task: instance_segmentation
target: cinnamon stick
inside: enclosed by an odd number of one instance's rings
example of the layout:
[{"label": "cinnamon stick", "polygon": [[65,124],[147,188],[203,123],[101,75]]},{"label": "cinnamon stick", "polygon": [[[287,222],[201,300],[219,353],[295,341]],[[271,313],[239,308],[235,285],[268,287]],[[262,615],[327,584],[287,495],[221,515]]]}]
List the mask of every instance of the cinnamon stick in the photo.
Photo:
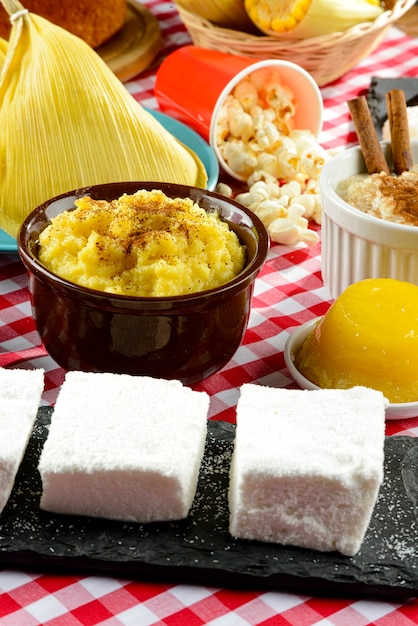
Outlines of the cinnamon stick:
[{"label": "cinnamon stick", "polygon": [[390,170],[382,149],[379,139],[376,132],[366,98],[364,95],[347,102],[358,138],[368,173],[370,174],[384,172],[389,174]]},{"label": "cinnamon stick", "polygon": [[405,171],[408,171],[413,166],[413,159],[411,151],[409,130],[406,101],[404,92],[398,89],[394,89],[386,93],[386,101],[392,149],[392,154],[394,165],[394,172],[398,175]]}]

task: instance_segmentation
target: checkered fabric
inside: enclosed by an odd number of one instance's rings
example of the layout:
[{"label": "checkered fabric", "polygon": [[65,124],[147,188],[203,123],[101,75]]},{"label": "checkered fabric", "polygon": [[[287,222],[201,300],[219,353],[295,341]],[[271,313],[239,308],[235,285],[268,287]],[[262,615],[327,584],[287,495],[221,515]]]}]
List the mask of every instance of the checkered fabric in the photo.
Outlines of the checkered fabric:
[{"label": "checkered fabric", "polygon": [[[127,580],[97,575],[68,575],[58,572],[25,571],[5,567],[0,573],[0,626],[36,625],[63,626],[104,624],[110,626],[122,625],[213,626],[367,626],[412,626],[418,623],[418,602],[410,597],[396,602],[368,597],[314,597],[290,593],[285,590],[249,590],[169,583],[165,581]],[[207,391],[211,395],[210,418],[233,421],[239,386],[250,381],[277,387],[295,387],[284,364],[283,347],[290,332],[300,324],[326,312],[331,302],[321,280],[320,243],[312,247],[302,245],[292,248],[272,244],[265,266],[256,281],[249,326],[242,345],[228,365],[204,382],[194,385],[195,389]],[[24,367],[43,367],[46,372],[46,386],[42,401],[44,405],[54,404],[64,373],[42,348],[32,319],[25,271],[16,254],[0,253],[0,367],[15,362]],[[375,52],[344,77],[321,89],[325,106],[324,125],[320,141],[326,148],[339,149],[355,143],[356,139],[345,102],[367,90],[371,77],[417,76],[418,43],[393,27]],[[164,46],[157,62],[179,46],[190,43],[190,39],[172,3],[149,0],[144,3],[159,20],[164,36]],[[125,86],[140,103],[152,108],[158,108],[153,92],[156,64]],[[387,435],[418,435],[418,418],[388,422]]]}]

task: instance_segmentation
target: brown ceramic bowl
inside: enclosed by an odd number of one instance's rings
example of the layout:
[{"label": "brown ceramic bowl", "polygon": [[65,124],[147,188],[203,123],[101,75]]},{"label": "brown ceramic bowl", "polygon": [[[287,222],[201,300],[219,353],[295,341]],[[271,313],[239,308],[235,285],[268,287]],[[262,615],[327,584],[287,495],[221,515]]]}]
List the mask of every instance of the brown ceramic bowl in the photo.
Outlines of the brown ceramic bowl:
[{"label": "brown ceramic bowl", "polygon": [[[104,371],[167,378],[175,378],[187,383],[197,382],[220,370],[232,357],[240,345],[248,323],[254,281],[266,258],[269,242],[267,233],[261,221],[247,208],[223,196],[197,188],[166,183],[128,182],[98,185],[70,192],[49,200],[34,210],[23,223],[18,238],[18,251],[28,272],[33,316],[45,348],[56,362],[66,370]],[[132,194],[140,188],[148,190],[159,188],[169,197],[189,197],[207,211],[217,210],[247,248],[247,263],[242,272],[231,281],[219,287],[195,294],[171,297],[132,297],[110,294],[76,285],[55,275],[41,264],[37,257],[39,235],[53,217],[65,210],[74,209],[74,200],[87,194],[97,199],[115,200],[124,193]]]}]

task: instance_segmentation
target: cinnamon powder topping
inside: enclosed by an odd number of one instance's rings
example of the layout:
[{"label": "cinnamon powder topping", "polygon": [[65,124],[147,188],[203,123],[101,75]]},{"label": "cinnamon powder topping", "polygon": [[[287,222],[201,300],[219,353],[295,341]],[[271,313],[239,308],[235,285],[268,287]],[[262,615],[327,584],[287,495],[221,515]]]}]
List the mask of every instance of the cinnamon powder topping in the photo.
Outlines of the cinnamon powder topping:
[{"label": "cinnamon powder topping", "polygon": [[368,214],[390,221],[418,227],[418,169],[415,165],[410,171],[403,172],[400,176],[388,175],[383,173],[370,175],[361,174],[352,176],[339,183],[336,191],[346,202]]},{"label": "cinnamon powder topping", "polygon": [[400,218],[396,220],[411,225],[418,226],[418,179],[413,180],[409,177],[381,177],[379,183],[379,187],[382,194],[385,198],[391,198],[394,202],[393,211],[394,217]]}]

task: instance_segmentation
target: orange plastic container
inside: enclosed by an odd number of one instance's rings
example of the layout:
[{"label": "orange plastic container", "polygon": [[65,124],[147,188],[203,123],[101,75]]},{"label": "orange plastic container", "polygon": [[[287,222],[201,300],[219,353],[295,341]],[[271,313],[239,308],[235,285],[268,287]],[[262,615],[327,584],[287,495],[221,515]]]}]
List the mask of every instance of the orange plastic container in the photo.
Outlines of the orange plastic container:
[{"label": "orange plastic container", "polygon": [[212,117],[217,101],[225,86],[238,74],[247,68],[254,61],[245,57],[237,56],[190,45],[180,48],[168,56],[162,63],[156,74],[155,96],[162,111],[192,127],[208,141]]}]

